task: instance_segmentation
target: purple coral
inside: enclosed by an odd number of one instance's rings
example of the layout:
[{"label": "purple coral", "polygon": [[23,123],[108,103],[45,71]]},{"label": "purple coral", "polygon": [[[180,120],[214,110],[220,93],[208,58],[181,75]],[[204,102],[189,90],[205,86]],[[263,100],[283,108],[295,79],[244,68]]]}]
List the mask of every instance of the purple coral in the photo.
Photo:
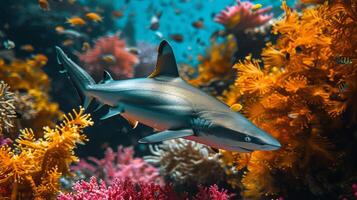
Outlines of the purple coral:
[{"label": "purple coral", "polygon": [[0,147],[4,145],[8,145],[12,144],[13,141],[9,138],[6,138],[2,135],[0,135]]},{"label": "purple coral", "polygon": [[236,0],[237,5],[225,8],[227,9],[222,11],[221,10],[220,14],[216,16],[214,20],[219,23],[224,25],[228,31],[233,32],[237,32],[242,31],[248,28],[254,28],[263,25],[273,18],[273,14],[264,14],[268,12],[273,8],[271,6],[260,9],[259,6],[255,5],[248,1],[241,2],[240,0]]},{"label": "purple coral", "polygon": [[106,149],[105,155],[103,159],[99,159],[92,157],[87,158],[90,162],[84,161],[86,160],[81,160],[78,165],[73,167],[73,169],[79,171],[83,174],[88,177],[93,176],[93,175],[102,179],[108,184],[110,184],[117,178],[125,179],[126,178],[130,178],[134,182],[138,182],[163,184],[163,182],[159,175],[158,169],[154,167],[140,158],[133,158],[134,152],[132,148],[124,148],[120,145],[116,153],[110,148]]}]

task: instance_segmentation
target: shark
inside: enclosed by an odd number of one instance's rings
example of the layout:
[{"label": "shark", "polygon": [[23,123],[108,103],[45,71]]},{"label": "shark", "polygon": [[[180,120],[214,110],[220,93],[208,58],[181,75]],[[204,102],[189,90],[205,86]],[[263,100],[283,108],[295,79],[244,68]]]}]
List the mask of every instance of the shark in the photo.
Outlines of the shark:
[{"label": "shark", "polygon": [[62,66],[62,72],[66,73],[83,100],[86,109],[92,101],[98,102],[96,111],[104,105],[109,106],[109,111],[100,120],[104,120],[117,115],[124,117],[134,128],[140,123],[152,127],[156,132],[140,139],[138,143],[154,143],[178,138],[182,138],[194,141],[210,146],[215,149],[220,149],[237,152],[251,152],[256,150],[267,151],[276,150],[280,148],[281,144],[272,136],[256,126],[246,118],[239,113],[234,111],[228,106],[214,97],[192,86],[186,82],[180,77],[173,50],[169,43],[164,40],[159,44],[156,68],[150,76],[146,78],[136,78],[125,80],[114,80],[108,71],[104,71],[103,80],[97,83],[94,80],[86,71],[74,62],[65,54],[61,48],[56,47],[58,64]]}]

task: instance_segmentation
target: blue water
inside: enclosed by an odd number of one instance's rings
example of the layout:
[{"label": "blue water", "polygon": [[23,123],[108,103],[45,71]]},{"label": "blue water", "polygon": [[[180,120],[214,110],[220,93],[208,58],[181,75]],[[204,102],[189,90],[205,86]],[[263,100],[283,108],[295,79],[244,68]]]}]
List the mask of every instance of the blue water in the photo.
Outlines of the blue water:
[{"label": "blue water", "polygon": [[[162,39],[157,36],[155,31],[149,30],[151,18],[158,12],[162,12],[162,15],[160,19],[160,26],[157,32],[160,32],[163,36],[163,38],[169,41],[175,49],[175,53],[178,63],[186,63],[195,64],[197,55],[204,53],[206,49],[210,46],[209,41],[211,34],[218,30],[223,29],[223,26],[213,21],[214,15],[218,13],[227,6],[235,4],[236,0],[132,0],[126,3],[127,2],[123,1],[116,1],[116,9],[124,11],[125,16],[117,21],[118,30],[122,30],[125,26],[129,18],[135,29],[135,41],[145,41],[157,45]],[[273,0],[269,1],[265,0],[254,0],[253,3],[259,3],[264,6],[273,6],[274,17],[279,16],[283,11],[280,9],[281,1],[277,0]],[[192,22],[196,21],[200,18],[204,20],[204,29],[197,29],[192,26]],[[171,34],[180,34],[184,36],[184,41],[180,43],[175,41],[168,36]],[[289,0],[287,4],[293,5],[296,0]],[[192,61],[188,61],[188,56],[192,56]],[[180,14],[175,13],[176,10],[180,10]],[[111,2],[110,0],[104,0],[104,1]]]}]

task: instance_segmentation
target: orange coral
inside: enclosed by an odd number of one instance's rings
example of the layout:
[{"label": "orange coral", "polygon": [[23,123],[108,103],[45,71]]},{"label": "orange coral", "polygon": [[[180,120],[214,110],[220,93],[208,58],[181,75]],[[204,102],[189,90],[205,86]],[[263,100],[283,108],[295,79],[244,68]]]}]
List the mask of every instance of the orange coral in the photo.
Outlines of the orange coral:
[{"label": "orange coral", "polygon": [[[41,69],[47,62],[47,56],[40,54],[38,54],[29,59],[25,60],[15,60],[11,63],[7,65],[4,60],[0,59],[0,79],[6,82],[10,86],[11,90],[18,94],[17,96],[22,95],[26,95],[27,99],[31,98],[33,103],[32,108],[36,113],[33,117],[29,119],[25,118],[20,119],[21,122],[16,124],[21,128],[29,126],[35,130],[36,132],[42,129],[43,126],[47,125],[51,125],[61,114],[56,103],[50,102],[48,93],[50,88],[50,82],[49,78],[45,72]],[[15,107],[21,102],[17,102]],[[17,100],[21,100],[18,97]]]},{"label": "orange coral", "polygon": [[232,59],[233,55],[236,50],[236,44],[234,40],[233,36],[228,36],[226,41],[222,43],[213,43],[211,48],[208,51],[209,56],[203,57],[199,57],[200,61],[198,68],[199,76],[194,79],[189,81],[192,85],[199,86],[206,85],[215,79],[221,79],[226,80],[232,78]]},{"label": "orange coral", "polygon": [[[327,190],[334,187],[323,188],[314,177],[318,177],[317,173],[329,173],[340,157],[337,148],[341,150],[346,147],[339,147],[332,145],[330,137],[339,130],[343,130],[344,126],[339,119],[342,115],[351,122],[357,122],[357,67],[357,63],[343,64],[336,63],[336,56],[352,56],[353,50],[357,50],[357,42],[355,34],[357,30],[356,12],[350,9],[356,8],[356,4],[347,5],[348,2],[337,1],[330,4],[325,4],[304,9],[301,16],[295,11],[287,7],[285,1],[282,6],[285,12],[285,17],[276,23],[273,28],[273,33],[280,35],[275,44],[268,43],[262,54],[264,63],[264,67],[256,60],[247,60],[238,62],[234,67],[238,71],[235,85],[225,92],[222,99],[230,105],[237,103],[243,104],[243,113],[257,125],[278,139],[283,146],[280,150],[272,152],[253,152],[243,166],[240,154],[228,152],[223,152],[223,159],[227,164],[234,163],[240,170],[244,166],[247,170],[242,179],[243,189],[243,197],[251,199],[258,199],[264,194],[274,194],[282,192],[273,177],[277,174],[285,174],[279,181],[287,180],[307,186],[313,194],[319,194],[323,190]],[[312,177],[309,173],[316,173]]]},{"label": "orange coral", "polygon": [[86,141],[86,137],[82,134],[82,129],[93,124],[89,114],[84,114],[84,110],[82,107],[79,112],[74,110],[73,114],[68,114],[62,124],[53,129],[46,127],[44,129],[43,138],[35,139],[34,132],[30,129],[25,129],[21,131],[21,136],[16,140],[15,149],[5,145],[0,148],[0,187],[6,188],[9,192],[7,193],[0,193],[0,198],[23,199],[47,199],[55,197],[59,190],[59,179],[62,175],[66,175],[70,174],[69,165],[79,160],[74,154],[73,150],[77,144]]}]

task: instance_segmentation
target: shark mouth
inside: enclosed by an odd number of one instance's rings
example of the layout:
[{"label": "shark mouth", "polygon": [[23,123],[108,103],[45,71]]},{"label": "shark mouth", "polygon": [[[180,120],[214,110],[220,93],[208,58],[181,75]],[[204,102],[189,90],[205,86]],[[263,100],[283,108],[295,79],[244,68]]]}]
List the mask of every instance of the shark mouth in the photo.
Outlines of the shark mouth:
[{"label": "shark mouth", "polygon": [[249,153],[253,151],[253,150],[241,147],[236,146],[232,146],[230,147],[236,151],[244,153]]}]

